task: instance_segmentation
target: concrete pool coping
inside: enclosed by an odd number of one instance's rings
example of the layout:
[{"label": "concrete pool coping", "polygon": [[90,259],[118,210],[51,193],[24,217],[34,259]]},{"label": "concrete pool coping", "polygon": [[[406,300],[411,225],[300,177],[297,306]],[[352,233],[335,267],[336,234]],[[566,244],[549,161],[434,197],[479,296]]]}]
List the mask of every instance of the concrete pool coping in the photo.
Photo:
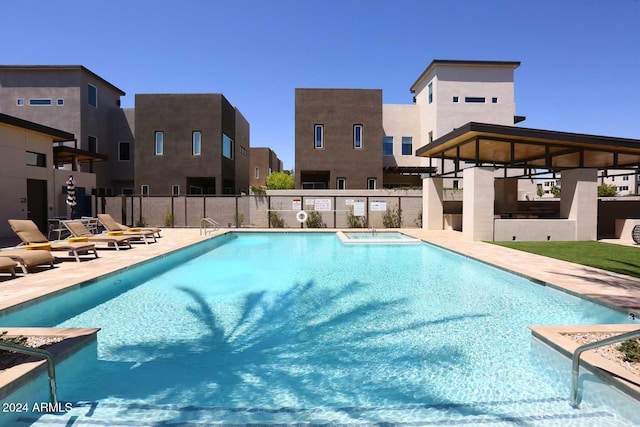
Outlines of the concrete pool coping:
[{"label": "concrete pool coping", "polygon": [[[531,254],[487,243],[465,240],[461,233],[447,230],[435,231],[416,229],[385,229],[389,231],[398,231],[459,254],[515,273],[546,286],[550,286],[613,308],[619,311],[640,314],[640,279]],[[117,251],[112,249],[99,250],[99,259],[86,259],[82,262],[68,261],[56,263],[55,268],[44,268],[30,274],[11,279],[9,275],[0,275],[0,311],[14,309],[91,282],[102,276],[143,263],[155,258],[229,232],[241,232],[284,231],[288,233],[297,232],[336,232],[341,230],[323,229],[223,229],[204,235],[197,229],[169,228],[162,231],[162,236],[157,243],[136,245],[131,249]],[[570,343],[555,339],[543,341],[565,354],[572,351]],[[597,331],[600,325],[582,325],[582,332]],[[0,374],[0,388],[7,384]],[[631,324],[631,328],[640,329],[640,324]]]}]

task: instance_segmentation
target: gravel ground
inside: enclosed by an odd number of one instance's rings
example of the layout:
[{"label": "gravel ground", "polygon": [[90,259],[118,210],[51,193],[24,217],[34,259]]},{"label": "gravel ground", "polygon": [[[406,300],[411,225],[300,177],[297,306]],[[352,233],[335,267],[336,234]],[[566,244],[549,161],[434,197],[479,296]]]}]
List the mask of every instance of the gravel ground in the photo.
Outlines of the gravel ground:
[{"label": "gravel ground", "polygon": [[[23,354],[4,351],[0,351],[0,371],[16,365],[29,358],[30,356]],[[46,336],[31,336],[27,338],[25,346],[32,348],[44,348],[52,344],[62,341],[64,337]]]},{"label": "gravel ground", "polygon": [[[637,362],[633,363],[623,361],[624,354],[617,350],[617,348],[621,343],[616,343],[594,349],[588,351],[595,353],[611,362],[616,364],[639,376],[640,376],[640,363]],[[577,333],[573,334],[562,334],[581,344],[582,345],[587,344],[614,336],[619,335],[619,333]]]}]

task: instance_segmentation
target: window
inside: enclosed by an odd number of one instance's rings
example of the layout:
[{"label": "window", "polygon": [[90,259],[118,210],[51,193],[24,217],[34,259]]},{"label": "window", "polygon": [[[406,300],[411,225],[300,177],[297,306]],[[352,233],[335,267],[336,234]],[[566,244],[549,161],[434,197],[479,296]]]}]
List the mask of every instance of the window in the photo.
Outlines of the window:
[{"label": "window", "polygon": [[97,108],[98,104],[98,94],[97,87],[90,84],[88,84],[88,103],[89,105]]},{"label": "window", "polygon": [[172,185],[172,196],[179,196],[180,194],[180,186],[178,185]]},{"label": "window", "polygon": [[268,168],[268,176],[271,175],[272,171],[272,169],[270,168]]},{"label": "window", "polygon": [[314,148],[317,149],[322,149],[324,148],[323,143],[323,125],[319,124],[314,126]]},{"label": "window", "polygon": [[457,103],[459,102],[459,98],[458,96],[454,96],[453,99],[453,103]]},{"label": "window", "polygon": [[64,99],[57,99],[57,106],[64,106]]},{"label": "window", "polygon": [[431,81],[428,85],[428,102],[430,105],[433,101],[433,90],[432,83]]},{"label": "window", "polygon": [[155,134],[155,155],[163,155],[163,131],[156,131]]},{"label": "window", "polygon": [[430,131],[428,134],[428,143],[434,142],[433,141],[433,131]]},{"label": "window", "polygon": [[241,146],[240,147],[240,151],[242,155],[247,156],[247,149],[245,147]]},{"label": "window", "polygon": [[468,103],[484,103],[486,102],[485,97],[465,97],[465,102]]},{"label": "window", "polygon": [[128,188],[122,188],[121,193],[123,195],[133,195],[134,193],[134,189],[132,188],[126,187]]},{"label": "window", "polygon": [[29,105],[32,106],[48,106],[52,105],[52,100],[50,99],[39,98],[35,98],[33,99],[29,99]]},{"label": "window", "polygon": [[383,155],[388,156],[392,156],[393,154],[393,136],[385,136],[383,139]]},{"label": "window", "polygon": [[98,145],[97,138],[93,136],[88,136],[88,151],[90,152],[97,153],[98,151]]},{"label": "window", "polygon": [[254,176],[257,180],[259,177],[259,168],[257,167],[255,167]]},{"label": "window", "polygon": [[130,153],[130,142],[122,141],[121,141],[117,144],[119,145],[118,156],[118,160],[121,161],[129,161],[131,160]]},{"label": "window", "polygon": [[629,180],[629,176],[623,176],[623,181],[628,181]]},{"label": "window", "polygon": [[201,132],[199,131],[193,131],[192,134],[192,155],[196,156],[197,155],[201,155]]},{"label": "window", "polygon": [[375,190],[377,186],[377,179],[375,178],[368,178],[367,181],[367,189],[371,190]]},{"label": "window", "polygon": [[337,182],[336,187],[338,190],[342,190],[346,189],[346,178],[340,177],[342,178],[337,178]]},{"label": "window", "polygon": [[26,154],[26,164],[30,166],[45,167],[46,167],[46,154],[27,151]]},{"label": "window", "polygon": [[354,125],[353,130],[353,144],[355,149],[361,149],[362,147],[362,125]]},{"label": "window", "polygon": [[21,98],[17,98],[16,101],[16,105],[19,106],[24,106],[24,99]]},{"label": "window", "polygon": [[233,140],[223,133],[222,142],[222,152],[223,156],[227,158],[232,160],[234,159]]},{"label": "window", "polygon": [[453,180],[452,185],[453,185],[453,189],[459,189],[459,180]]},{"label": "window", "polygon": [[150,195],[149,194],[149,185],[144,184],[142,185],[141,186],[141,195],[146,196]]},{"label": "window", "polygon": [[411,155],[413,154],[412,145],[412,137],[404,137],[403,135],[402,140],[402,155]]},{"label": "window", "polygon": [[492,97],[492,103],[494,104],[498,103],[498,98],[496,97]]}]

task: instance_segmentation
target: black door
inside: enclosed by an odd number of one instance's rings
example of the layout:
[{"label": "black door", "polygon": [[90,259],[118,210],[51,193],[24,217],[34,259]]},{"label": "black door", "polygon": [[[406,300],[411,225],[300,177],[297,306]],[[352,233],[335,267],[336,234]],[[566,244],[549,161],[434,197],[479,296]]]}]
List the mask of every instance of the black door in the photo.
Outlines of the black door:
[{"label": "black door", "polygon": [[47,195],[47,181],[43,180],[27,179],[27,218],[33,221],[38,226],[41,231],[46,232],[47,230],[47,218],[48,220],[47,209],[48,204]]}]

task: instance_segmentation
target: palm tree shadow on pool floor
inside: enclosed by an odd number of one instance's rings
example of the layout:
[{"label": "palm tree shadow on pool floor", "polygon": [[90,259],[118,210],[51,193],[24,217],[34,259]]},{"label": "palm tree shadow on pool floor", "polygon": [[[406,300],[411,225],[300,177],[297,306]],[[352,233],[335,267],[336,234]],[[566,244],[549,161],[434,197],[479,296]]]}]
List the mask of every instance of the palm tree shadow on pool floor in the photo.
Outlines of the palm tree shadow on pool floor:
[{"label": "palm tree shadow on pool floor", "polygon": [[[158,406],[173,405],[203,408],[244,408],[254,412],[279,410],[291,412],[306,411],[315,407],[329,407],[355,415],[369,410],[372,402],[384,402],[384,407],[423,404],[446,407],[460,414],[482,414],[486,411],[444,401],[422,381],[414,381],[398,371],[415,368],[416,360],[441,368],[465,363],[464,349],[442,343],[427,349],[409,345],[393,346],[390,342],[403,342],[407,334],[428,334],[430,328],[481,317],[485,314],[444,317],[427,321],[388,322],[390,312],[396,318],[403,318],[408,300],[404,297],[389,301],[375,298],[359,301],[355,298],[368,284],[353,282],[327,290],[308,281],[275,296],[260,292],[246,294],[243,298],[239,317],[231,327],[225,326],[204,295],[188,287],[177,288],[192,299],[194,304],[186,309],[207,331],[198,337],[186,336],[184,341],[170,342],[160,345],[156,342],[121,346],[111,351],[115,354],[135,354],[140,363],[99,361],[96,368],[109,379],[81,399],[95,401],[111,397],[128,401],[154,400]],[[190,415],[180,412],[179,418]]]}]

